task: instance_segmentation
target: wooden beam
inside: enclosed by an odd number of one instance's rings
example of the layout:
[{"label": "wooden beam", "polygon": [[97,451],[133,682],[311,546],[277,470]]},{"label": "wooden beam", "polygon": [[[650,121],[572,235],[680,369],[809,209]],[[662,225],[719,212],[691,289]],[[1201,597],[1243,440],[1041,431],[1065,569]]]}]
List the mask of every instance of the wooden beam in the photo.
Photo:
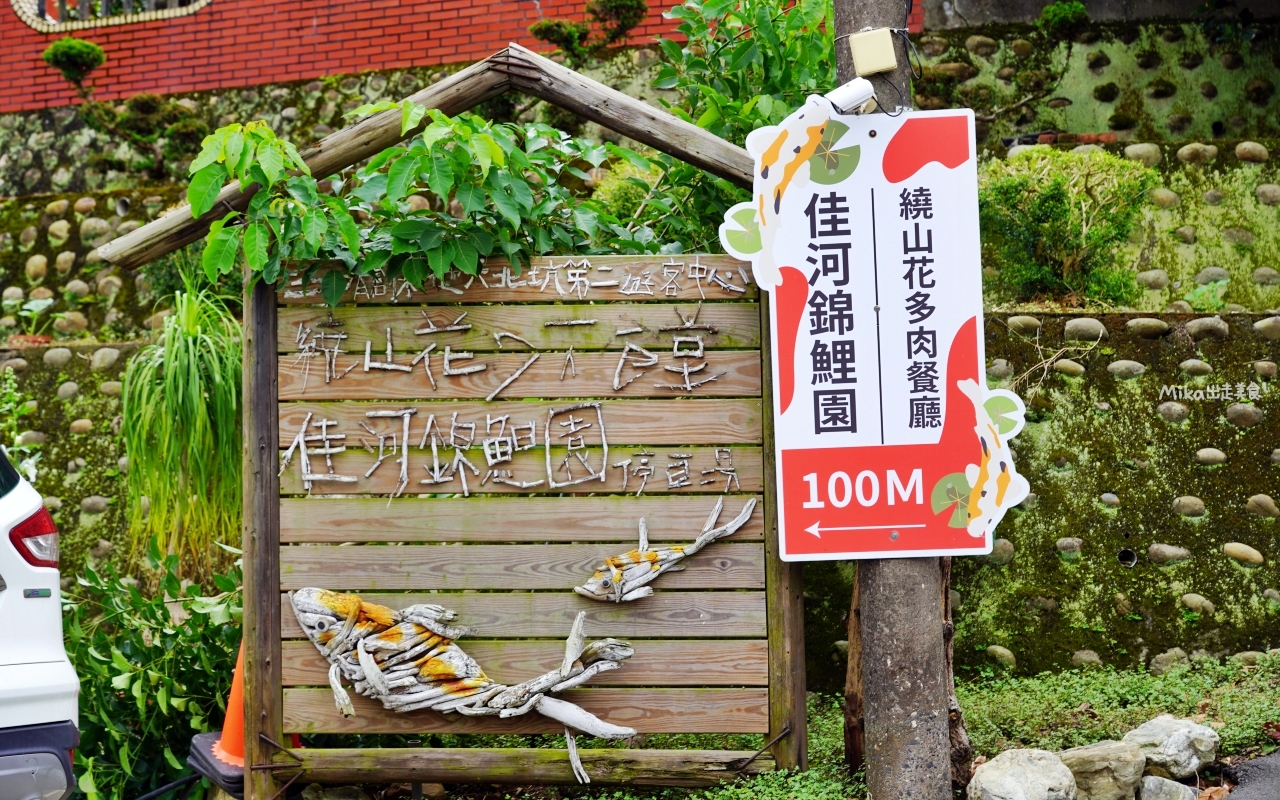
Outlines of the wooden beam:
[{"label": "wooden beam", "polygon": [[[297,761],[282,753],[276,756],[277,776],[286,781],[301,771],[307,782],[350,784],[370,782],[445,783],[474,783],[514,785],[576,783],[566,750],[523,748],[412,748],[391,749],[365,748],[351,749],[299,749],[290,751],[301,760]],[[578,751],[593,785],[626,785],[635,784],[688,787],[707,787],[742,777],[774,771],[773,757],[766,752],[745,766],[739,766],[754,754],[744,751],[585,749]]]},{"label": "wooden beam", "polygon": [[[408,97],[414,103],[452,115],[464,112],[512,87],[561,107],[748,189],[752,184],[752,160],[745,150],[669,113],[636,100],[513,43],[488,58]],[[221,191],[212,210],[194,219],[185,203],[168,214],[97,249],[105,260],[131,270],[203,237],[211,224],[231,210],[244,211],[258,186],[243,187],[233,181]],[[360,162],[420,131],[422,125],[402,135],[400,111],[390,110],[366,118],[335,132],[300,152],[314,175],[326,177]]]},{"label": "wooden beam", "polygon": [[[245,300],[243,375],[243,562],[245,566],[243,586],[243,644],[245,719],[245,753],[247,765],[268,764],[275,751],[262,737],[281,742],[283,722],[279,586],[279,482],[277,472],[277,357],[275,343],[276,309],[275,293],[270,286],[258,281]],[[245,791],[250,800],[265,800],[275,795],[277,787],[271,772],[246,770]]]}]

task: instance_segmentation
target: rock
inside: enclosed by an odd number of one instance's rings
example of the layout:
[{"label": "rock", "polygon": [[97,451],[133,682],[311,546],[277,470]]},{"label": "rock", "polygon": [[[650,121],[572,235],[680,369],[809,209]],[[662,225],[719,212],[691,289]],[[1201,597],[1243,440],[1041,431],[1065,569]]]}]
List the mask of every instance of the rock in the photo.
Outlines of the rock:
[{"label": "rock", "polygon": [[1227,270],[1218,266],[1211,266],[1203,269],[1196,274],[1194,278],[1195,282],[1200,285],[1206,285],[1210,283],[1222,281],[1229,281],[1231,276]]},{"label": "rock", "polygon": [[1256,666],[1261,659],[1265,658],[1265,653],[1258,651],[1242,651],[1231,656],[1230,660],[1235,661],[1245,666]]},{"label": "rock", "polygon": [[1034,45],[1029,41],[1021,38],[1012,40],[1009,44],[1010,48],[1019,59],[1025,59],[1034,52]]},{"label": "rock", "polygon": [[1228,421],[1240,427],[1248,428],[1258,424],[1265,417],[1262,409],[1254,405],[1245,403],[1234,403],[1227,408],[1226,413]]},{"label": "rock", "polygon": [[47,435],[41,431],[28,430],[19,434],[14,443],[19,446],[34,445],[42,445],[46,443],[47,439]]},{"label": "rock", "polygon": [[98,217],[88,217],[82,221],[79,231],[81,241],[85,246],[94,247],[101,243],[101,239],[111,232],[111,226],[107,221]]},{"label": "rock", "polygon": [[1000,538],[994,541],[992,552],[985,557],[989,562],[1002,566],[1006,565],[1013,560],[1015,553],[1014,545],[1007,539]]},{"label": "rock", "polygon": [[1016,77],[1017,71],[1014,67],[1003,67],[997,71],[996,76],[999,80],[1006,81],[1012,81]]},{"label": "rock", "polygon": [[143,326],[150,330],[161,330],[164,326],[164,320],[173,314],[172,309],[163,309],[144,320]]},{"label": "rock", "polygon": [[65,289],[66,293],[76,298],[83,298],[90,294],[91,290],[89,286],[85,281],[78,279],[73,279],[66,284]]},{"label": "rock", "polygon": [[1149,664],[1149,673],[1156,677],[1163,675],[1176,666],[1189,665],[1190,659],[1182,648],[1175,647],[1154,657]]},{"label": "rock", "polygon": [[36,254],[31,256],[26,260],[25,267],[25,273],[28,280],[32,282],[39,282],[47,275],[47,256]]},{"label": "rock", "polygon": [[82,511],[86,513],[103,513],[109,508],[109,500],[105,497],[98,495],[95,495],[84,498],[81,502],[80,506]]},{"label": "rock", "polygon": [[[55,246],[59,246],[69,238],[70,232],[70,221],[59,219],[50,224],[47,230],[48,239]],[[34,228],[29,228],[33,233],[32,239],[34,240]],[[24,229],[23,233],[24,237],[26,233]]]},{"label": "rock", "polygon": [[1204,164],[1215,160],[1218,154],[1218,150],[1216,146],[1199,143],[1190,143],[1180,148],[1177,152],[1177,158],[1185,163]]},{"label": "rock", "polygon": [[78,394],[79,390],[78,384],[72,381],[67,381],[60,385],[57,390],[57,398],[64,401],[74,398]]},{"label": "rock", "polygon": [[1197,462],[1204,465],[1218,465],[1224,463],[1227,459],[1226,454],[1221,450],[1214,448],[1203,448],[1196,451],[1195,457]]},{"label": "rock", "polygon": [[1266,147],[1257,142],[1249,141],[1243,141],[1238,143],[1235,149],[1235,155],[1242,161],[1258,163],[1266,162],[1269,157],[1269,153]]},{"label": "rock", "polygon": [[114,545],[108,540],[100,538],[94,546],[90,548],[90,554],[96,559],[102,559],[107,557],[114,549]]},{"label": "rock", "polygon": [[1271,459],[1272,463],[1276,464],[1280,464],[1280,448],[1272,450]]},{"label": "rock", "polygon": [[[1008,318],[1007,323],[1009,329],[1019,334],[1026,336],[1033,336],[1039,333],[1041,327],[1041,323],[1039,319],[1035,317],[1026,315],[1016,315]],[[1280,275],[1277,281],[1280,284]]]},{"label": "rock", "polygon": [[1091,70],[1100,71],[1112,63],[1110,57],[1104,52],[1100,51],[1096,51],[1088,54],[1086,58],[1087,67]]},{"label": "rock", "polygon": [[1149,167],[1156,167],[1163,161],[1163,155],[1159,146],[1152,143],[1138,143],[1129,145],[1125,148],[1124,153],[1125,158],[1138,161]]},{"label": "rock", "polygon": [[21,302],[25,297],[25,292],[20,286],[7,286],[0,295],[4,301],[11,303]]},{"label": "rock", "polygon": [[1221,233],[1223,240],[1230,244],[1249,245],[1253,244],[1256,240],[1256,236],[1250,231],[1246,229],[1237,227],[1229,227],[1222,230]]},{"label": "rock", "polygon": [[90,363],[91,369],[98,371],[106,370],[115,365],[121,355],[119,349],[108,347],[103,347],[95,351],[92,356]]},{"label": "rock", "polygon": [[1219,338],[1227,338],[1229,331],[1229,325],[1219,316],[1194,319],[1188,322],[1185,327],[1187,334],[1194,340],[1199,340],[1211,336]]},{"label": "rock", "polygon": [[1203,500],[1197,497],[1196,496],[1181,496],[1175,499],[1172,504],[1172,508],[1175,513],[1185,516],[1194,517],[1200,517],[1204,515],[1206,510],[1205,505]]},{"label": "rock", "polygon": [[105,381],[99,387],[99,392],[105,396],[114,397],[119,396],[122,392],[122,383],[119,381]]},{"label": "rock", "polygon": [[1190,559],[1190,552],[1184,548],[1172,545],[1160,543],[1153,543],[1147,550],[1148,557],[1153,563],[1162,566],[1178,563]]},{"label": "rock", "polygon": [[112,297],[121,290],[123,286],[123,282],[121,278],[115,275],[107,275],[97,282],[97,294],[104,297]]},{"label": "rock", "polygon": [[88,214],[96,208],[96,199],[88,196],[79,198],[75,201],[74,208],[75,212],[79,214]]},{"label": "rock", "polygon": [[1273,286],[1280,285],[1280,272],[1271,267],[1264,266],[1254,269],[1251,276],[1254,283],[1263,286]]},{"label": "rock", "polygon": [[71,434],[86,434],[91,432],[93,427],[92,421],[88,419],[82,418],[73,421],[68,428]]},{"label": "rock", "polygon": [[128,474],[129,460],[128,456],[123,456],[118,459],[117,463],[118,467],[122,474]]},{"label": "rock", "polygon": [[1114,607],[1117,613],[1123,616],[1132,613],[1132,602],[1122,593],[1116,593],[1113,597]]},{"label": "rock", "polygon": [[1171,208],[1180,204],[1180,195],[1173,191],[1162,187],[1160,187],[1153,190],[1150,196],[1153,203],[1160,208]]},{"label": "rock", "polygon": [[[1264,494],[1257,494],[1249,498],[1246,504],[1247,511],[1256,515],[1274,518],[1280,517],[1280,509],[1274,499],[1268,495]],[[1261,554],[1257,555],[1261,560]],[[1260,560],[1255,563],[1262,563]]]},{"label": "rock", "polygon": [[1260,377],[1266,379],[1274,379],[1277,375],[1277,365],[1275,361],[1261,360],[1253,363],[1255,373]]},{"label": "rock", "polygon": [[1075,780],[1069,768],[1054,754],[1045,750],[1017,749],[1006,751],[977,767],[967,788],[967,800],[1077,800]]},{"label": "rock", "polygon": [[952,608],[959,608],[962,606],[963,600],[962,594],[958,591],[954,589],[949,589],[949,601]]},{"label": "rock", "polygon": [[1210,364],[1198,359],[1187,359],[1179,364],[1179,368],[1184,372],[1193,376],[1203,376],[1212,374],[1214,370]]},{"label": "rock", "polygon": [[[1265,560],[1262,554],[1257,550],[1249,545],[1237,542],[1228,542],[1222,547],[1225,555],[1246,566],[1261,566]],[[1271,501],[1271,508],[1275,510],[1275,502]],[[1276,513],[1268,516],[1280,516],[1280,510]],[[1252,500],[1266,495],[1260,495],[1250,499]],[[1266,500],[1271,500],[1268,496]]]},{"label": "rock", "polygon": [[54,299],[54,292],[48,287],[44,286],[39,286],[31,291],[30,295],[30,299],[35,300],[39,300]]},{"label": "rock", "polygon": [[42,360],[45,365],[55,368],[60,368],[66,366],[71,360],[73,356],[71,349],[61,347],[55,347],[46,351]]},{"label": "rock", "polygon": [[1197,242],[1197,229],[1193,226],[1188,225],[1179,227],[1175,230],[1175,234],[1184,244],[1193,245]]},{"label": "rock", "polygon": [[926,56],[933,57],[939,56],[946,52],[950,47],[950,42],[945,38],[934,35],[926,35],[920,41],[919,48]]},{"label": "rock", "polygon": [[43,504],[45,508],[51,512],[55,512],[61,509],[63,505],[61,499],[55,496],[48,496],[43,499]]},{"label": "rock", "polygon": [[926,76],[931,71],[953,78],[956,82],[961,83],[977,75],[979,70],[968,64],[961,62],[949,62],[935,65],[931,68],[925,67]]},{"label": "rock", "polygon": [[26,371],[29,367],[29,363],[26,359],[19,357],[14,357],[0,362],[0,372],[11,371],[16,374],[20,374]]},{"label": "rock", "polygon": [[1166,313],[1190,314],[1195,312],[1189,303],[1183,300],[1178,300],[1170,303],[1165,309]]},{"label": "rock", "polygon": [[1122,740],[1138,745],[1146,758],[1146,772],[1162,777],[1184,778],[1195,774],[1199,769],[1215,760],[1220,736],[1211,728],[1165,714],[1158,717],[1125,734]]},{"label": "rock", "polygon": [[45,212],[51,216],[60,216],[66,212],[69,206],[69,201],[65,199],[60,199],[48,203],[45,208]]},{"label": "rock", "polygon": [[55,268],[60,275],[65,275],[74,267],[76,259],[76,254],[72,251],[63,251],[58,253],[55,259]]},{"label": "rock", "polygon": [[995,53],[999,46],[996,41],[988,37],[980,35],[970,35],[965,42],[965,47],[968,51],[980,56],[989,56]]},{"label": "rock", "polygon": [[1085,317],[1078,317],[1069,320],[1064,327],[1064,339],[1071,341],[1085,341],[1094,342],[1108,339],[1109,335],[1103,323],[1097,319]]},{"label": "rock", "polygon": [[[1145,762],[1144,754],[1136,744],[1128,742],[1104,741],[1091,745],[1074,748],[1059,753],[1058,757],[1074,776],[1078,800],[1132,800],[1141,780]],[[1099,657],[1093,651],[1079,651],[1076,655],[1087,654],[1092,657],[1091,664],[1102,665]]]},{"label": "rock", "polygon": [[988,377],[997,380],[1004,380],[1013,376],[1014,372],[1013,366],[1006,359],[995,359],[990,367],[987,368],[986,373]]},{"label": "rock", "polygon": [[1060,373],[1072,377],[1080,377],[1086,372],[1085,367],[1079,363],[1069,359],[1059,359],[1054,363],[1053,368]]},{"label": "rock", "polygon": [[1113,508],[1120,506],[1120,501],[1117,495],[1111,492],[1101,493],[1099,500],[1106,506]]},{"label": "rock", "polygon": [[1215,610],[1214,604],[1198,593],[1185,593],[1179,599],[1180,603],[1191,611],[1200,614],[1207,616],[1211,616]]},{"label": "rock", "polygon": [[1148,289],[1158,290],[1163,289],[1171,282],[1166,271],[1162,269],[1153,269],[1139,272],[1135,277],[1136,282],[1140,285]]},{"label": "rock", "polygon": [[1172,401],[1167,401],[1157,406],[1157,412],[1161,417],[1170,422],[1179,423],[1187,419],[1189,415],[1189,408],[1184,404]]},{"label": "rock", "polygon": [[65,333],[76,333],[85,330],[88,326],[88,321],[82,312],[76,311],[70,311],[64,313],[63,317],[54,321],[54,327],[59,331]]},{"label": "rock", "polygon": [[1016,658],[1012,652],[1006,648],[998,645],[992,645],[986,648],[987,655],[998,662],[1010,668],[1016,668]]},{"label": "rock", "polygon": [[430,210],[430,201],[422,195],[414,193],[405,198],[411,213],[426,210]]},{"label": "rock", "polygon": [[1221,203],[1224,198],[1224,195],[1220,190],[1212,189],[1207,191],[1201,196],[1204,203],[1215,206]]},{"label": "rock", "polygon": [[1270,603],[1280,605],[1280,592],[1273,588],[1269,588],[1263,591],[1263,597]]},{"label": "rock", "polygon": [[1060,555],[1067,560],[1074,560],[1079,557],[1083,544],[1083,539],[1076,537],[1064,537],[1057,540],[1055,546]]},{"label": "rock", "polygon": [[1258,185],[1255,191],[1255,196],[1263,205],[1272,206],[1280,204],[1280,185],[1269,183]]},{"label": "rock", "polygon": [[1272,341],[1280,339],[1280,315],[1276,315],[1259,321],[1254,323],[1253,328],[1260,334],[1267,339]]},{"label": "rock", "polygon": [[[1079,650],[1073,654],[1071,662],[1073,666],[1078,668],[1094,666],[1103,666],[1103,662],[1100,657],[1095,651],[1089,650]],[[1078,775],[1077,780],[1079,781]]]},{"label": "rock", "polygon": [[1117,378],[1122,380],[1135,378],[1141,376],[1146,370],[1145,365],[1135,361],[1122,359],[1111,363],[1107,368],[1108,372]]},{"label": "rock", "polygon": [[1138,796],[1138,800],[1198,800],[1198,792],[1191,787],[1168,779],[1156,776],[1144,776],[1141,782]]}]

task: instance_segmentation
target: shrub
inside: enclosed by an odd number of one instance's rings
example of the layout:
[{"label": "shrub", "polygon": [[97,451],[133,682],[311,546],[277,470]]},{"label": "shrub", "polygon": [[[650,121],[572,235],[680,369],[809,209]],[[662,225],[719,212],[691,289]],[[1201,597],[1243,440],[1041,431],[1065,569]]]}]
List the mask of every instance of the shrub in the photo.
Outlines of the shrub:
[{"label": "shrub", "polygon": [[79,702],[81,742],[75,753],[79,787],[90,800],[130,800],[191,772],[184,764],[192,734],[220,728],[240,641],[240,567],[213,578],[220,593],[212,597],[197,597],[179,582],[177,556],[162,558],[154,542],[148,553],[149,565],[161,574],[160,591],[150,598],[139,591],[135,582],[120,578],[110,567],[104,574],[88,569],[79,580],[79,595],[64,603],[67,652],[82,682]]},{"label": "shrub", "polygon": [[998,270],[992,282],[1021,300],[1042,296],[1085,298],[1111,304],[1132,303],[1140,294],[1132,273],[1121,263],[1121,247],[1140,215],[1148,192],[1157,184],[1157,173],[1141,164],[1100,152],[1080,154],[1037,147],[1009,159],[988,161],[983,167],[979,188],[980,212],[985,264]]},{"label": "shrub", "polygon": [[1088,13],[1084,4],[1078,0],[1059,0],[1048,5],[1043,8],[1038,23],[1043,30],[1051,37],[1061,39],[1068,38],[1078,31],[1088,19]]},{"label": "shrub", "polygon": [[102,48],[95,43],[67,36],[55,41],[46,48],[42,55],[43,60],[49,65],[60,71],[64,78],[75,86],[78,94],[86,98],[89,92],[82,84],[88,75],[105,62],[106,56]]},{"label": "shrub", "polygon": [[[535,38],[555,45],[565,54],[567,65],[577,68],[585,65],[590,59],[604,56],[610,47],[624,40],[635,26],[643,22],[649,11],[645,0],[589,0],[585,9],[590,22],[578,22],[561,19],[543,19],[530,26],[529,31]],[[591,40],[591,21],[599,26],[600,32],[596,39]]]}]

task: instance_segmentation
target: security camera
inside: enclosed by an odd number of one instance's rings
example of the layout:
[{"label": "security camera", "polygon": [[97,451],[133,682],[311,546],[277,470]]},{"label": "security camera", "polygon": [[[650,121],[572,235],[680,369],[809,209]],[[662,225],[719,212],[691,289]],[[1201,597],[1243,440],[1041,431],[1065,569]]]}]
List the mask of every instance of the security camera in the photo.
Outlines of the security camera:
[{"label": "security camera", "polygon": [[856,113],[875,97],[873,86],[870,82],[864,78],[858,77],[838,87],[824,96],[835,108],[839,113]]}]

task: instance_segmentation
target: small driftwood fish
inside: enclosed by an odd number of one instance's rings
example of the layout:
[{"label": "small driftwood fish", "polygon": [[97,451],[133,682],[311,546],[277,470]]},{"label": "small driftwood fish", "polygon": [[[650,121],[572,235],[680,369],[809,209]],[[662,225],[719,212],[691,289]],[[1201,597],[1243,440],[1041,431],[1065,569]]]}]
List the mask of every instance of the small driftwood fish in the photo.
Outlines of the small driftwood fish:
[{"label": "small driftwood fish", "polygon": [[567,641],[564,659],[559,668],[514,686],[494,682],[454,640],[466,634],[468,629],[447,625],[457,614],[436,605],[414,605],[400,611],[361,600],[360,596],[307,587],[289,594],[291,605],[304,632],[330,664],[329,681],[338,710],[347,718],[356,713],[342,681],[349,681],[358,693],[378,700],[387,708],[400,713],[422,709],[473,716],[515,717],[534,711],[564,724],[570,760],[576,777],[583,783],[590,783],[578,756],[571,728],[606,740],[634,737],[636,730],[607,723],[578,706],[549,696],[581,685],[599,673],[615,669],[635,652],[628,643],[610,638],[586,643],[584,632],[585,612],[578,613]]},{"label": "small driftwood fish", "polygon": [[651,596],[654,589],[647,585],[664,573],[683,570],[685,566],[677,566],[681,560],[696,553],[712,542],[735,533],[750,517],[756,503],[755,498],[751,498],[737,517],[723,526],[714,529],[723,507],[723,498],[719,498],[701,533],[692,544],[650,549],[645,518],[639,520],[639,548],[608,559],[583,586],[574,587],[574,591],[583,596],[595,600],[618,603],[632,601]]}]

